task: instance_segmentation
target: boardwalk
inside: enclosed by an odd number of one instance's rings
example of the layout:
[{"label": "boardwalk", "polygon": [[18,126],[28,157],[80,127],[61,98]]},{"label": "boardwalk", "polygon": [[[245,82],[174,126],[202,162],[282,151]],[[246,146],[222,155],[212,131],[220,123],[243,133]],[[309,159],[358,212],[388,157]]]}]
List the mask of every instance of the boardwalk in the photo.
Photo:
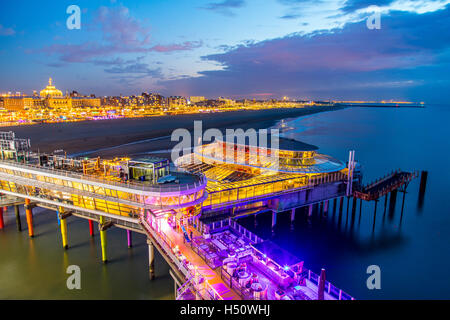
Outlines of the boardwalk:
[{"label": "boardwalk", "polygon": [[364,187],[361,190],[353,192],[355,197],[366,201],[377,200],[382,197],[396,189],[408,184],[410,181],[419,175],[415,172],[407,172],[398,170]]},{"label": "boardwalk", "polygon": [[[173,230],[167,223],[167,221],[162,221],[161,227],[164,233],[171,241],[174,244],[178,247],[180,251],[186,258],[189,261],[197,267],[199,272],[208,282],[224,300],[240,300],[239,295],[233,290],[229,288],[221,278],[219,272],[213,270],[191,249],[190,245],[183,241],[184,235]],[[195,231],[196,235],[199,235],[197,231]]]}]

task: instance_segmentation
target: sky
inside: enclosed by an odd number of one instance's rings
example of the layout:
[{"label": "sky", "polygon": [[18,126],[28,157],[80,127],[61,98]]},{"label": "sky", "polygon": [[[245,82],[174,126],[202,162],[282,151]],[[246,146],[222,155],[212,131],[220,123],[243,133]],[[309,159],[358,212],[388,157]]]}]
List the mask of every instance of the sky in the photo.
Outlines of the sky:
[{"label": "sky", "polygon": [[[18,1],[2,0],[0,14],[0,92],[23,92],[29,94],[43,89],[51,76],[55,86],[64,92],[75,90],[82,94],[111,95],[136,95],[145,92],[157,92],[166,96],[170,95],[266,99],[286,96],[293,99],[336,100],[399,100],[432,103],[446,103],[450,96],[450,0],[188,0],[162,0],[140,1],[98,0]],[[68,29],[66,22],[70,15],[66,11],[71,4],[80,7],[81,29]],[[375,14],[379,14],[380,28],[368,28],[367,21],[372,19]]]}]

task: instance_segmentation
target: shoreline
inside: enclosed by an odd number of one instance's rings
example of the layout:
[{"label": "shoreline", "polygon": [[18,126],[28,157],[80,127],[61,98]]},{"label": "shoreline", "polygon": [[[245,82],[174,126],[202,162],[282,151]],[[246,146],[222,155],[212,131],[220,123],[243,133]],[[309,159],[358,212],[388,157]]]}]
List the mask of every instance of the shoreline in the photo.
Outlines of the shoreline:
[{"label": "shoreline", "polygon": [[170,136],[174,129],[183,128],[193,132],[194,121],[202,121],[202,130],[217,128],[221,130],[241,128],[245,130],[252,128],[258,130],[272,127],[280,120],[310,115],[328,111],[340,110],[344,107],[313,106],[315,107],[276,109],[232,111],[225,113],[194,114],[133,119],[122,119],[46,124],[40,124],[28,126],[4,127],[8,131],[15,131],[17,138],[31,138],[32,150],[50,153],[57,149],[63,149],[69,154],[88,154],[92,156],[114,156],[118,155],[117,149],[120,149],[120,155],[126,155],[132,153],[142,153],[171,148],[178,143],[170,141]]}]

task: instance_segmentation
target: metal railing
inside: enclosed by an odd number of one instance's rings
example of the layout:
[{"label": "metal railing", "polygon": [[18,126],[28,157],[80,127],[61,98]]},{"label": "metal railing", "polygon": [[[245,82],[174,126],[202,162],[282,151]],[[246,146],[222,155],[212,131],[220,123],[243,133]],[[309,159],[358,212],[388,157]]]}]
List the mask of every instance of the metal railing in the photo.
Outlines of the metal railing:
[{"label": "metal railing", "polygon": [[[329,295],[338,300],[355,300],[354,298],[342,290],[336,287],[329,282],[325,280],[325,287],[324,285],[325,290]],[[317,286],[319,285],[319,276],[310,270],[306,269],[303,269],[302,276],[306,279],[308,280],[312,283]]]},{"label": "metal railing", "polygon": [[[140,221],[145,230],[149,232],[152,236],[158,243],[165,252],[167,256],[171,259],[178,269],[184,274],[186,279],[192,279],[191,283],[196,292],[200,294],[203,299],[218,300],[224,300],[221,296],[216,290],[215,288],[210,285],[205,276],[201,275],[201,273],[197,271],[197,275],[194,270],[189,269],[188,264],[195,266],[186,259],[185,262],[180,261],[175,255],[173,251],[175,247],[172,241],[165,235],[161,233],[156,230],[145,220],[143,216],[140,216]],[[204,279],[203,282],[199,282],[199,275]]]},{"label": "metal railing", "polygon": [[250,242],[255,244],[263,242],[264,240],[248,230],[239,224],[234,220],[230,218],[229,221],[229,226],[239,234],[243,236],[250,241]]},{"label": "metal railing", "polygon": [[[146,184],[132,181],[120,182],[98,176],[93,176],[75,173],[65,170],[44,167],[36,165],[30,164],[19,163],[9,160],[0,160],[0,166],[5,165],[21,169],[31,169],[44,174],[50,174],[79,180],[83,183],[87,183],[91,182],[104,184],[108,186],[113,186],[130,189],[160,193],[171,192],[180,192],[198,188],[202,186],[206,186],[207,180],[205,176],[201,174],[192,174],[199,180],[193,183],[184,183],[176,186],[162,185],[158,185],[150,186]],[[187,174],[184,172],[180,171],[180,173]]]},{"label": "metal railing", "polygon": [[[212,196],[216,193],[233,190],[234,189],[227,189],[213,192],[209,192],[207,200],[203,204],[204,207],[212,206],[210,207],[215,208],[251,201],[252,202],[267,198],[271,198],[281,194],[291,193],[313,188],[314,187],[323,184],[337,182],[345,182],[348,176],[341,172],[336,172],[336,173],[324,175],[316,176],[309,177],[308,182],[305,184],[298,187],[280,190],[281,191],[273,191],[274,184],[284,180],[271,181],[252,185],[248,186],[237,187],[238,191],[237,195],[235,200],[224,202],[220,201],[216,202],[212,200]],[[264,193],[251,197],[239,198],[240,189],[244,190],[250,187],[254,187],[267,184],[272,184],[272,190],[268,190]]]}]

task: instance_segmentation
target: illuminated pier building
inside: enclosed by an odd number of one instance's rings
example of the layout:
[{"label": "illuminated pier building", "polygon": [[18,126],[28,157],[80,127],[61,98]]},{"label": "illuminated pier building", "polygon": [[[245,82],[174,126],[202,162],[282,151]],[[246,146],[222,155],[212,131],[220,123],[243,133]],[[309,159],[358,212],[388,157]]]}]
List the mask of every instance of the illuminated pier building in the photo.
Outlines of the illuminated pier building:
[{"label": "illuminated pier building", "polygon": [[[0,136],[1,157],[0,164],[0,206],[14,206],[18,229],[22,230],[18,205],[24,204],[29,236],[34,237],[32,208],[41,207],[55,211],[60,224],[63,248],[69,248],[70,231],[66,220],[72,216],[89,220],[90,234],[94,234],[93,222],[99,224],[103,263],[107,261],[107,230],[113,226],[127,230],[128,247],[132,245],[132,232],[144,233],[148,238],[150,279],[154,278],[154,248],[158,250],[169,265],[176,287],[175,298],[180,299],[299,299],[354,299],[327,281],[323,269],[320,276],[305,268],[303,261],[269,241],[265,241],[238,224],[236,217],[260,210],[272,210],[275,223],[277,212],[289,210],[295,218],[295,208],[344,196],[355,171],[352,160],[348,170],[342,162],[318,153],[315,147],[291,140],[280,139],[278,147],[260,148],[258,142],[250,144],[217,140],[213,143],[197,147],[194,152],[177,159],[175,169],[167,160],[153,158],[135,159],[123,158],[109,159],[76,159],[54,154],[39,154],[31,151],[29,140],[16,138],[13,132],[2,132]],[[0,211],[0,221],[3,228],[3,211]]]},{"label": "illuminated pier building", "polygon": [[[202,204],[202,215],[200,219],[214,221],[214,216],[230,216],[243,215],[251,211],[253,215],[255,210],[268,211],[273,211],[275,225],[277,212],[285,211],[339,197],[345,193],[345,185],[348,181],[348,170],[342,162],[317,152],[317,147],[293,140],[278,137],[276,147],[261,148],[259,141],[245,141],[245,137],[235,137],[231,142],[226,138],[194,149],[194,153],[178,158],[176,165],[192,173],[204,173],[208,180],[207,191],[208,197]],[[267,139],[272,140],[270,134]]]}]

